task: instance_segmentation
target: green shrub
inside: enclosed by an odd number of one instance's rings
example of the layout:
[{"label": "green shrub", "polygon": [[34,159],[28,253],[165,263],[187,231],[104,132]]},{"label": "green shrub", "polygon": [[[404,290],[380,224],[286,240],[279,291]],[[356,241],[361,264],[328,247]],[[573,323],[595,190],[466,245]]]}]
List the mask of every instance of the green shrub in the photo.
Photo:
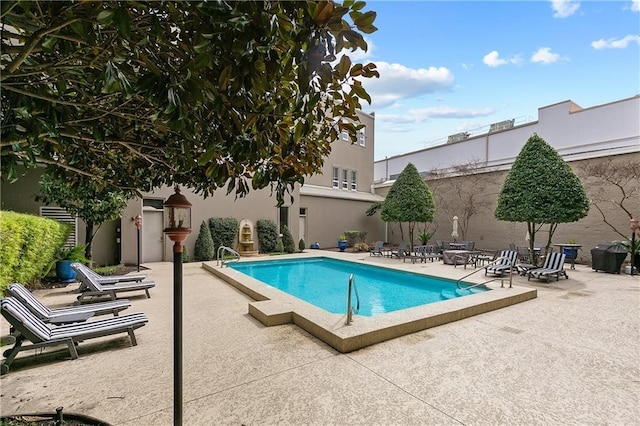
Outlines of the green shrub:
[{"label": "green shrub", "polygon": [[293,237],[291,233],[288,229],[288,227],[284,226],[283,229],[283,235],[282,239],[284,250],[284,252],[289,253],[294,253],[295,251],[295,243],[293,239]]},{"label": "green shrub", "polygon": [[346,238],[348,247],[352,247],[356,245],[354,244],[366,242],[365,241],[366,235],[367,235],[367,231],[345,231],[344,234]]},{"label": "green shrub", "polygon": [[277,250],[276,246],[278,238],[277,226],[275,222],[269,219],[261,219],[257,221],[257,230],[258,240],[260,251],[264,253],[268,253],[273,252]]},{"label": "green shrub", "polygon": [[197,261],[206,261],[213,260],[215,255],[214,248],[214,244],[209,226],[203,221],[200,227],[199,234],[195,243],[194,250],[194,259]]},{"label": "green shrub", "polygon": [[220,246],[224,246],[234,248],[236,239],[238,233],[239,227],[238,221],[235,218],[230,217],[226,218],[210,218],[208,223],[214,247],[214,254]]},{"label": "green shrub", "polygon": [[306,246],[304,239],[300,239],[298,245],[299,251],[302,252],[305,250]]},{"label": "green shrub", "polygon": [[283,253],[284,251],[284,247],[282,239],[278,238],[276,244],[275,250],[279,253]]},{"label": "green shrub", "polygon": [[190,260],[189,251],[187,245],[183,246],[182,259],[183,263],[188,263]]},{"label": "green shrub", "polygon": [[0,252],[0,292],[4,292],[7,285],[13,282],[18,282],[27,286],[38,281],[42,277],[47,266],[54,258],[59,249],[63,246],[70,231],[69,225],[50,219],[3,210],[0,214],[0,241],[2,241],[2,248]]}]

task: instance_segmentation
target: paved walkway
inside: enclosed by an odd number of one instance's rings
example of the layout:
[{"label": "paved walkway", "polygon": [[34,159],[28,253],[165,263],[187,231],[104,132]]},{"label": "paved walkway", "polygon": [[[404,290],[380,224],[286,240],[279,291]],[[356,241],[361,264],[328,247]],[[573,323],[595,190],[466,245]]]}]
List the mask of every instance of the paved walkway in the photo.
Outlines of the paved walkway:
[{"label": "paved walkway", "polygon": [[[514,284],[535,287],[539,296],[531,301],[384,342],[342,355],[292,324],[267,328],[246,313],[249,298],[192,263],[184,266],[184,425],[498,425],[640,425],[640,278],[598,273],[578,264],[568,279],[548,284],[517,277]],[[117,425],[172,425],[173,404],[172,369],[172,265],[168,263],[148,264],[148,277],[158,282],[151,299],[132,297],[131,312],[145,312],[151,322],[137,331],[138,346],[130,347],[127,338],[104,338],[79,344],[79,360],[66,360],[63,352],[33,364],[17,360],[8,375],[1,377],[1,414],[51,411],[62,405],[66,411],[83,413]],[[73,287],[35,292],[49,307],[74,302]],[[456,278],[469,271],[438,263],[406,264],[406,268]],[[366,261],[398,264],[399,260],[371,258]],[[9,326],[2,321],[2,335],[6,334]],[[347,257],[362,258],[362,254],[343,254]]]}]

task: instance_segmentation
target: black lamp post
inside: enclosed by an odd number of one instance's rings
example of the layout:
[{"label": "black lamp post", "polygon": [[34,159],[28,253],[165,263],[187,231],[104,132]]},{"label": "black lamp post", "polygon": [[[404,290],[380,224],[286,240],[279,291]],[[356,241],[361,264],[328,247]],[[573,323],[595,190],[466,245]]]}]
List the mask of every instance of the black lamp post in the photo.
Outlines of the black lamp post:
[{"label": "black lamp post", "polygon": [[137,229],[137,272],[140,272],[141,252],[141,236],[142,220],[142,216],[139,214],[132,218]]},{"label": "black lamp post", "polygon": [[174,281],[174,353],[174,425],[182,425],[182,302],[182,276],[183,242],[191,232],[191,204],[181,193],[177,185],[174,192],[164,203],[164,222],[166,226],[164,233],[174,242],[173,249]]},{"label": "black lamp post", "polygon": [[631,269],[630,274],[634,276],[635,270],[635,236],[637,231],[639,227],[638,223],[638,219],[632,217],[630,221],[630,228],[632,232],[631,241],[631,263],[630,261]]}]

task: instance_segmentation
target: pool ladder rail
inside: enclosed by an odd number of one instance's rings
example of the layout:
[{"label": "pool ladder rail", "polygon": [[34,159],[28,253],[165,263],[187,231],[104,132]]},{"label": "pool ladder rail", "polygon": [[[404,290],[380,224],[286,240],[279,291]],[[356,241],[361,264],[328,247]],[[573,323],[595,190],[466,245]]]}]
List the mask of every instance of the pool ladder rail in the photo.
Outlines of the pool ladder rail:
[{"label": "pool ladder rail", "polygon": [[512,261],[507,257],[501,256],[492,261],[488,265],[477,268],[470,273],[460,278],[456,281],[456,285],[458,289],[463,290],[470,290],[473,288],[483,286],[491,282],[499,280],[501,281],[501,287],[504,288],[504,276],[493,278],[481,283],[476,284],[469,286],[461,287],[461,281],[470,276],[478,272],[483,270],[487,267],[498,263],[505,258],[511,262],[511,268],[509,268],[509,288],[512,288],[512,284],[513,270],[514,266]]},{"label": "pool ladder rail", "polygon": [[[220,246],[217,251],[216,262],[216,266],[220,266],[223,267],[227,264],[233,261],[238,262],[240,259],[240,254],[236,251],[229,247],[225,246]],[[231,255],[231,259],[225,259],[225,253]]]},{"label": "pool ladder rail", "polygon": [[[350,325],[353,320],[352,315],[359,313],[360,302],[354,276],[353,274],[350,274],[348,286],[347,309],[347,314],[346,325]],[[352,288],[355,293],[356,299],[356,306],[355,309],[352,305]]]}]

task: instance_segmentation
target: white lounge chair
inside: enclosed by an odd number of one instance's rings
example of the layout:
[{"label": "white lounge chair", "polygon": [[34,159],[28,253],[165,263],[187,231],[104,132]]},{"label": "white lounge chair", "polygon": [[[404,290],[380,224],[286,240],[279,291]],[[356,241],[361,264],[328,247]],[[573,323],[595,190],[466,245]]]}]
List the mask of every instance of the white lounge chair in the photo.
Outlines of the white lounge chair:
[{"label": "white lounge chair", "polygon": [[104,285],[95,280],[93,276],[87,274],[84,270],[82,264],[78,263],[74,263],[70,266],[77,272],[77,276],[81,283],[81,287],[84,291],[76,299],[81,303],[87,301],[88,298],[101,297],[110,297],[112,301],[117,299],[117,293],[144,290],[147,298],[150,298],[149,289],[155,286],[155,282],[151,281],[135,282],[127,282]]},{"label": "white lounge chair", "polygon": [[117,317],[119,312],[131,306],[131,303],[126,299],[76,306],[63,307],[51,309],[45,305],[39,300],[26,288],[18,283],[12,283],[7,288],[8,293],[19,301],[36,316],[44,322],[48,323],[59,324],[84,321],[92,316],[111,314]]},{"label": "white lounge chair", "polygon": [[[147,318],[143,313],[135,313],[89,322],[76,323],[50,327],[31,312],[20,302],[12,297],[5,297],[0,302],[2,314],[11,326],[11,331],[16,340],[12,348],[4,352],[5,360],[1,368],[2,374],[6,373],[19,351],[34,349],[49,346],[66,344],[72,359],[78,359],[78,354],[76,347],[78,343],[88,339],[123,333],[128,333],[132,346],[138,345],[133,331],[149,322]],[[32,341],[32,345],[22,346],[25,340]]]},{"label": "white lounge chair", "polygon": [[560,275],[564,275],[567,280],[568,276],[563,267],[566,257],[564,253],[551,253],[546,256],[545,261],[542,267],[528,270],[527,275],[528,281],[532,277],[540,280],[545,279],[548,283],[551,277],[555,276],[558,282]]}]

